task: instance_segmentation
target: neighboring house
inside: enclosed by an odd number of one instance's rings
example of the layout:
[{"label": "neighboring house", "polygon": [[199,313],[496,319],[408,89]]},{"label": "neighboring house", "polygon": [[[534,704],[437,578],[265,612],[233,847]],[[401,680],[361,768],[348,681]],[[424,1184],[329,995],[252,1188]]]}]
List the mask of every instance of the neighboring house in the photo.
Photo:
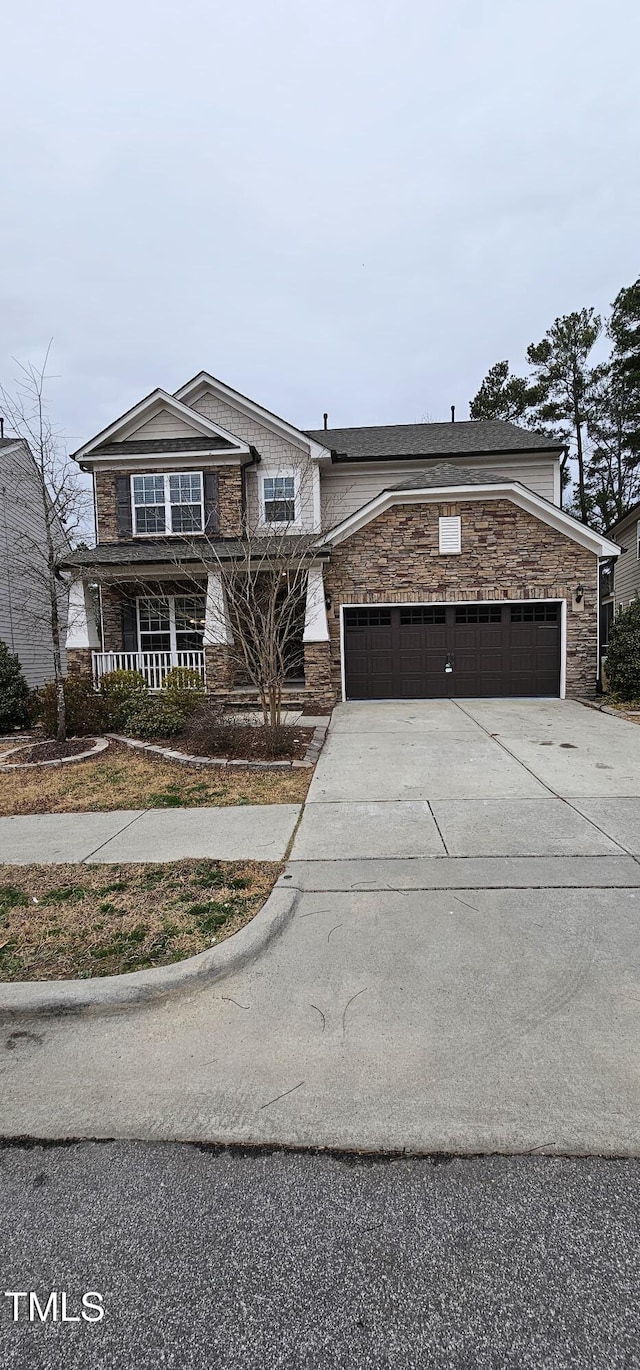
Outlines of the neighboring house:
[{"label": "neighboring house", "polygon": [[[40,555],[44,540],[45,521],[42,504],[42,487],[32,454],[27,443],[21,439],[1,437],[0,442],[0,637],[19,658],[25,677],[31,688],[52,680],[54,674],[50,606]],[[66,667],[64,651],[64,625],[66,617],[66,590],[61,582],[59,604],[63,625],[63,671]],[[61,527],[59,534],[61,551],[67,544]]]},{"label": "neighboring house", "polygon": [[627,607],[640,593],[640,500],[612,527],[611,533],[620,548],[620,555],[616,562],[612,565],[608,581],[602,585],[602,616],[606,615],[606,621],[603,625],[603,630],[608,637],[608,628],[615,614],[622,608]]},{"label": "neighboring house", "polygon": [[[236,698],[243,683],[232,664],[228,631],[219,611],[222,586],[215,559],[238,556],[238,543],[250,536],[267,539],[273,529],[310,540],[307,603],[302,625],[305,676],[290,689],[314,707],[326,707],[338,699],[593,694],[598,673],[598,584],[600,559],[617,556],[618,547],[560,509],[560,444],[505,422],[463,422],[302,431],[203,372],[172,395],[158,389],[81,448],[74,456],[94,477],[98,546],[67,558],[66,567],[76,577],[71,593],[76,625],[69,647],[69,669],[102,672],[117,666],[140,666],[152,686],[158,686],[172,663],[196,665],[212,694]],[[86,582],[90,577],[101,585],[102,651],[88,609],[84,634],[81,626]]]}]

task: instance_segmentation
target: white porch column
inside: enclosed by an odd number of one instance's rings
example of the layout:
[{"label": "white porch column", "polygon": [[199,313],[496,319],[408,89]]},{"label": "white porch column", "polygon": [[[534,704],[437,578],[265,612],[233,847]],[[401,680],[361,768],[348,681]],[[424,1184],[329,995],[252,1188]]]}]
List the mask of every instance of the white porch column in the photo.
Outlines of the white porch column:
[{"label": "white porch column", "polygon": [[322,565],[310,567],[308,573],[303,642],[308,643],[329,641],[329,634],[325,600],[325,596]]},{"label": "white porch column", "polygon": [[234,640],[229,618],[225,591],[220,573],[214,572],[208,572],[203,646],[232,645]]},{"label": "white porch column", "polygon": [[71,581],[69,591],[66,641],[67,650],[83,649],[88,650],[99,650],[100,644],[95,615],[95,606],[89,588],[80,577]]}]

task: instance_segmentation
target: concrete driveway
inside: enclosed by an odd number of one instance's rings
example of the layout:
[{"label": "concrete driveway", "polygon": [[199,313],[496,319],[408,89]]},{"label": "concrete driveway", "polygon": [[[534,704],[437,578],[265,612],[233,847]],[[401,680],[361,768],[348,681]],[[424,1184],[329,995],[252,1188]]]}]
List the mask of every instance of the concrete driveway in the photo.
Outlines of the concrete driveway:
[{"label": "concrete driveway", "polygon": [[640,728],[571,702],[485,702],[347,706],[337,710],[282,885],[299,892],[292,919],[257,960],[230,977],[149,1006],[114,1014],[0,1023],[0,1129],[5,1135],[126,1137],[447,1152],[535,1151],[640,1154]]},{"label": "concrete driveway", "polygon": [[336,709],[327,743],[318,765],[292,854],[294,860],[454,856],[601,856],[640,852],[640,728],[570,701],[487,701],[345,704]]}]

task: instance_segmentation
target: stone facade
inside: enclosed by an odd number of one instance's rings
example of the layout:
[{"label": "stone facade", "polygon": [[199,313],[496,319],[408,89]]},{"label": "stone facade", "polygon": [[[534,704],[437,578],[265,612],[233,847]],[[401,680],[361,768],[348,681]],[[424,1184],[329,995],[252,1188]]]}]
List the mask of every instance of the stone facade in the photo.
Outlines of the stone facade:
[{"label": "stone facade", "polygon": [[91,677],[92,673],[92,650],[89,648],[69,648],[66,653],[67,669],[67,675],[76,677],[81,676],[86,676]]},{"label": "stone facade", "polygon": [[242,531],[243,507],[243,483],[242,468],[237,466],[218,467],[218,531],[220,537],[236,537],[241,535]]},{"label": "stone facade", "polygon": [[[221,538],[239,536],[242,530],[243,504],[243,480],[241,465],[217,466],[218,480],[218,526],[217,533]],[[116,505],[116,478],[122,471],[95,471],[95,498],[97,519],[98,539],[100,543],[120,542],[133,540],[133,534],[123,535],[118,533]],[[138,473],[149,473],[149,467],[147,463]],[[135,470],[127,467],[128,474],[136,474]]]},{"label": "stone facade", "polygon": [[336,700],[336,692],[332,684],[331,644],[327,641],[305,642],[304,649],[305,707],[317,709],[318,713],[323,713],[332,708]]},{"label": "stone facade", "polygon": [[[558,599],[567,599],[566,695],[583,698],[594,695],[597,667],[597,556],[504,498],[498,500],[396,505],[333,548],[331,560],[324,572],[325,589],[333,601],[328,620],[331,640],[331,683],[335,698],[341,697],[340,606],[348,604]],[[462,523],[462,553],[457,555],[440,555],[438,548],[438,518],[442,515],[460,515]],[[584,587],[584,597],[578,605],[574,592],[578,583]]]}]

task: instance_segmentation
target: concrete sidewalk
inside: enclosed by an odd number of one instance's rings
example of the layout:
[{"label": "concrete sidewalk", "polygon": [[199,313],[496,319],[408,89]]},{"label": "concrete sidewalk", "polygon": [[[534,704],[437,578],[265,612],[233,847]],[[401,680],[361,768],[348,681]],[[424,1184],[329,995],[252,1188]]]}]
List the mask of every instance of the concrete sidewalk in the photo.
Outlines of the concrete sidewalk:
[{"label": "concrete sidewalk", "polygon": [[165,810],[160,809],[88,813],[52,814],[0,818],[0,861],[9,864],[69,862],[159,862],[190,858],[277,861],[284,857],[300,813],[300,805],[263,805]]}]

